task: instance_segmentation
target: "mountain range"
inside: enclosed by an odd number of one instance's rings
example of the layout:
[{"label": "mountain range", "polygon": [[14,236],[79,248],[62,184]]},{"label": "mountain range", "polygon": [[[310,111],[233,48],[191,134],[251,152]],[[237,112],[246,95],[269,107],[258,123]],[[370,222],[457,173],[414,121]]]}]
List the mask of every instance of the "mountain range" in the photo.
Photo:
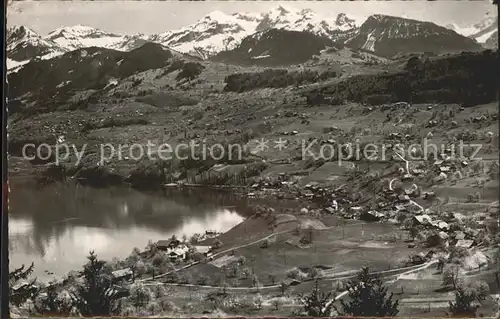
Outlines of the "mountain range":
[{"label": "mountain range", "polygon": [[[402,52],[435,52],[470,51],[479,50],[483,47],[491,48],[496,46],[498,42],[497,17],[489,16],[470,27],[463,28],[455,25],[439,26],[434,23],[376,14],[369,17],[363,22],[339,13],[331,17],[324,17],[308,9],[297,9],[279,6],[265,13],[240,13],[228,14],[218,11],[208,14],[195,23],[179,29],[151,35],[139,34],[125,35],[115,34],[87,26],[80,25],[59,28],[44,36],[24,26],[11,26],[7,33],[8,68],[13,70],[33,59],[48,59],[76,49],[94,46],[121,51],[129,51],[139,47],[148,42],[157,43],[176,51],[205,59],[218,56],[233,57],[239,53],[241,57],[235,60],[255,61],[260,57],[268,55],[277,50],[271,38],[294,38],[293,32],[301,32],[317,39],[304,40],[315,45],[320,43],[366,50],[385,57],[390,57]],[[271,30],[283,30],[283,37]],[[279,45],[288,45],[282,40]]]},{"label": "mountain range", "polygon": [[447,25],[447,29],[448,28],[457,32],[458,33],[476,40],[479,43],[488,48],[494,48],[498,47],[498,16],[496,16],[494,12],[488,12],[482,20],[474,24],[468,26],[462,27],[455,24]]}]

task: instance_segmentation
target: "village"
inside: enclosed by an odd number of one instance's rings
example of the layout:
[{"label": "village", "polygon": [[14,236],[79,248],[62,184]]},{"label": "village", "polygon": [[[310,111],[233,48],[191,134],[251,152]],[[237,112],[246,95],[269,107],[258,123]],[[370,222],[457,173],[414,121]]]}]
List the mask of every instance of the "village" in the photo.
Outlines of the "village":
[{"label": "village", "polygon": [[[498,53],[495,47],[460,33],[441,18],[447,13],[461,11],[449,2],[446,8],[419,10],[421,17],[393,12],[393,5],[366,7],[366,20],[358,23],[340,10],[325,20],[315,18],[314,9],[280,7],[248,15],[249,8],[222,8],[194,19],[195,10],[180,11],[189,14],[179,30],[164,26],[146,39],[130,35],[117,36],[97,27],[65,27],[44,37],[26,27],[12,27],[9,59],[19,64],[9,72],[9,179],[20,181],[12,193],[12,215],[9,207],[10,283],[11,317],[47,316],[196,317],[481,317],[500,319],[500,243],[498,91],[496,68]],[[480,36],[496,31],[498,22],[486,8],[478,14],[490,24]],[[150,144],[170,146],[175,156],[161,157],[159,148],[150,153]],[[33,42],[50,45],[24,59]],[[26,154],[26,144],[33,150],[47,144],[48,154]],[[71,146],[82,153],[63,156],[55,151]],[[123,28],[142,30],[146,22],[132,26],[126,18]],[[118,153],[103,158],[103,149],[111,145]],[[119,40],[112,46],[101,46],[109,38]],[[173,23],[175,19],[160,18],[162,25]],[[464,19],[472,12],[472,7],[463,10]],[[132,149],[143,151],[139,157],[132,156]],[[39,53],[53,48],[56,55]],[[97,21],[93,12],[88,22]],[[51,19],[37,19],[39,25]]]}]

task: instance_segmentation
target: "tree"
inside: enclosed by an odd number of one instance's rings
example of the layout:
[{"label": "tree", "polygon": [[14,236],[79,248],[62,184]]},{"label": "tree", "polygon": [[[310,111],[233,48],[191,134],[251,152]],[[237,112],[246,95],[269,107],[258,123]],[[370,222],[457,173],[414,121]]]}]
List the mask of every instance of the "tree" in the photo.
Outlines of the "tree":
[{"label": "tree", "polygon": [[487,282],[485,281],[476,281],[471,284],[470,284],[469,288],[473,290],[474,291],[476,296],[476,300],[481,303],[482,302],[486,299],[490,292],[489,286]]},{"label": "tree", "polygon": [[269,239],[265,239],[261,244],[260,247],[263,248],[268,248],[270,245],[270,241]]},{"label": "tree", "polygon": [[271,303],[273,306],[274,310],[279,310],[279,309],[283,304],[283,300],[282,300],[279,298],[274,298],[271,302]]},{"label": "tree", "polygon": [[443,273],[444,268],[445,264],[445,259],[442,257],[441,256],[438,260],[437,269],[439,273]]},{"label": "tree", "polygon": [[365,266],[358,275],[356,280],[350,280],[347,284],[347,289],[350,301],[341,300],[342,311],[336,310],[342,315],[376,317],[381,317],[396,316],[398,312],[399,300],[393,301],[393,294],[388,295],[388,288],[384,286],[382,280],[377,276],[369,273],[369,269]]},{"label": "tree", "polygon": [[218,239],[215,239],[213,243],[213,248],[216,249],[220,248],[222,245],[222,241]]},{"label": "tree", "polygon": [[459,265],[460,264],[461,264],[463,259],[469,255],[469,253],[467,250],[467,249],[460,247],[450,247],[449,249],[449,253],[450,253],[448,258],[451,263]]},{"label": "tree", "polygon": [[493,263],[495,266],[495,274],[497,286],[498,287],[500,288],[500,248],[497,248],[493,256],[493,260],[492,258]]},{"label": "tree", "polygon": [[76,291],[71,294],[75,308],[79,311],[82,316],[102,316],[114,314],[119,312],[118,297],[116,292],[113,288],[111,278],[103,274],[103,269],[106,262],[98,259],[92,250],[87,258],[88,262],[84,265],[82,273],[84,282],[76,287]]},{"label": "tree", "polygon": [[422,69],[423,65],[423,63],[418,57],[414,56],[408,60],[406,65],[405,68],[408,71],[418,71]]},{"label": "tree", "polygon": [[137,284],[132,287],[132,288],[130,292],[130,296],[128,297],[131,301],[133,305],[136,309],[140,309],[147,305],[148,303],[151,299],[151,294],[145,286],[141,284]]},{"label": "tree", "polygon": [[477,301],[477,297],[474,291],[465,288],[461,286],[458,286],[455,292],[455,301],[449,301],[449,310],[452,316],[459,317],[471,317],[471,318],[475,317],[478,306],[475,302]]},{"label": "tree", "polygon": [[250,276],[252,272],[251,271],[249,268],[243,268],[242,270],[242,274],[245,279],[248,279]]},{"label": "tree", "polygon": [[29,299],[33,300],[38,294],[39,289],[36,285],[36,279],[30,280],[32,281],[27,281],[29,276],[33,273],[34,267],[34,262],[26,269],[24,264],[19,268],[15,269],[9,273],[9,303],[19,307]]},{"label": "tree", "polygon": [[261,310],[263,305],[263,299],[261,295],[259,294],[257,294],[253,300],[253,304],[255,309],[257,310]]},{"label": "tree", "polygon": [[134,248],[131,253],[126,259],[126,263],[129,267],[135,265],[140,259],[140,252],[138,248]]},{"label": "tree", "polygon": [[312,267],[309,273],[309,277],[313,279],[315,279],[320,278],[324,276],[324,273],[320,268]]},{"label": "tree", "polygon": [[418,235],[419,233],[419,231],[418,227],[414,227],[414,226],[409,229],[410,237],[412,238],[413,242]]},{"label": "tree", "polygon": [[47,295],[38,299],[35,303],[35,309],[37,313],[43,316],[69,316],[73,307],[72,303],[70,298],[65,298],[58,293],[56,285],[50,285],[47,289]]},{"label": "tree", "polygon": [[310,294],[306,295],[299,294],[298,300],[302,305],[304,312],[307,316],[316,317],[327,317],[331,316],[331,313],[334,308],[332,293],[324,293],[320,291],[319,286],[319,282],[317,279],[314,284],[313,289]]},{"label": "tree", "polygon": [[254,274],[252,277],[252,286],[254,287],[258,287],[259,283],[259,281],[257,275]]},{"label": "tree", "polygon": [[456,265],[451,265],[444,269],[442,279],[442,286],[447,287],[451,286],[454,290],[456,290],[458,286],[459,280],[459,267]]},{"label": "tree", "polygon": [[286,283],[282,281],[280,283],[280,289],[281,295],[284,295],[287,288],[288,287]]}]

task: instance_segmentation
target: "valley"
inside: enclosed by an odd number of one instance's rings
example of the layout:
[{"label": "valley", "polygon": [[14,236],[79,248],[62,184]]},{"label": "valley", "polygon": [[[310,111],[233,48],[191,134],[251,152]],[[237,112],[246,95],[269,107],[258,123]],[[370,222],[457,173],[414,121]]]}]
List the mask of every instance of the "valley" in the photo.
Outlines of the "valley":
[{"label": "valley", "polygon": [[[182,30],[144,38],[103,33],[86,43],[87,28],[63,46],[69,32],[62,29],[44,38],[19,27],[8,58],[23,64],[9,70],[9,178],[25,179],[63,194],[46,201],[62,201],[75,195],[77,184],[86,188],[85,201],[99,200],[98,210],[114,206],[105,200],[114,196],[97,190],[132,189],[137,193],[117,197],[163,204],[163,199],[138,194],[171,189],[187,191],[185,202],[208,203],[201,195],[216,190],[230,193],[242,218],[215,237],[182,233],[168,232],[168,238],[135,243],[131,255],[109,260],[103,272],[113,280],[113,293],[126,294],[119,298],[122,316],[269,316],[339,316],[342,301],[353,300],[362,267],[367,267],[399,304],[398,311],[382,314],[404,316],[445,316],[462,288],[478,296],[477,316],[496,315],[499,294],[498,157],[498,53],[469,38],[433,23],[374,14],[358,27],[349,17],[339,14],[333,22],[306,27],[317,19],[310,10],[293,12],[280,7],[262,16],[215,13]],[[73,273],[59,274],[54,296],[61,299],[85,280]],[[209,38],[229,28],[236,35],[223,51]],[[319,310],[304,304],[305,296],[320,292],[330,294]],[[208,32],[201,27],[219,21],[226,27]],[[161,157],[161,144],[175,151],[173,157]],[[15,313],[27,314],[27,305],[16,305]],[[63,144],[83,152],[68,153]],[[248,29],[232,28],[243,20]],[[132,277],[114,277],[123,270]],[[22,50],[14,43],[31,43]],[[103,159],[103,149],[114,151]]]}]

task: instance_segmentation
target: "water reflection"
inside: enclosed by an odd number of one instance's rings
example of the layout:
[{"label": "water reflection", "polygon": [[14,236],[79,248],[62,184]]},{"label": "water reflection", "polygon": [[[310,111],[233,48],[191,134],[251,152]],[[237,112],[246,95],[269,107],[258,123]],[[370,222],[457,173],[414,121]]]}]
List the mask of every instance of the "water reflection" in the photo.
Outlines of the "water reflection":
[{"label": "water reflection", "polygon": [[89,250],[94,250],[101,258],[108,259],[127,256],[134,247],[143,248],[149,240],[165,239],[174,234],[178,236],[191,236],[196,233],[203,233],[206,229],[225,231],[240,223],[247,213],[247,203],[227,194],[196,190],[183,191],[167,190],[162,192],[144,193],[126,188],[95,189],[75,184],[56,184],[42,188],[23,182],[11,181],[9,234],[10,262],[12,267],[35,262],[37,276],[46,278],[45,269],[60,275],[70,270],[80,268]]}]

